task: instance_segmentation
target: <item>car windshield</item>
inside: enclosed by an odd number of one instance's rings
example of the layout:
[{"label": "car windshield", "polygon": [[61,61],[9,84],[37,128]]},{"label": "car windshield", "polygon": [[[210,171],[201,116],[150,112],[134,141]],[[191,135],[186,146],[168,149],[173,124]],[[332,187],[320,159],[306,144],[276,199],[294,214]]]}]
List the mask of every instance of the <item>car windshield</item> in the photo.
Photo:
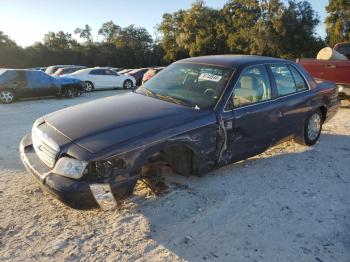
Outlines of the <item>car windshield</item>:
[{"label": "car windshield", "polygon": [[141,94],[170,102],[187,106],[197,109],[210,109],[214,107],[228,82],[230,77],[233,73],[233,69],[223,68],[199,64],[181,63],[175,63],[161,71],[143,85],[136,90],[136,92]]}]

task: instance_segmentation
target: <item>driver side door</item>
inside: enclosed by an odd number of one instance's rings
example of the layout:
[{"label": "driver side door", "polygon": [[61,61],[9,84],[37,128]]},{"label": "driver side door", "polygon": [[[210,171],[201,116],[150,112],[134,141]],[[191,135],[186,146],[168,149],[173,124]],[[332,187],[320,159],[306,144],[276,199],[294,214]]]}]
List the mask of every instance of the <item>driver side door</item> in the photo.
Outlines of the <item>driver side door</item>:
[{"label": "driver side door", "polygon": [[227,162],[233,162],[245,159],[260,153],[264,151],[275,142],[279,129],[280,120],[283,116],[279,110],[278,102],[273,100],[275,93],[271,84],[271,77],[266,69],[265,65],[255,65],[244,69],[235,85],[232,93],[227,103],[224,111],[222,117],[226,131],[227,139]]}]

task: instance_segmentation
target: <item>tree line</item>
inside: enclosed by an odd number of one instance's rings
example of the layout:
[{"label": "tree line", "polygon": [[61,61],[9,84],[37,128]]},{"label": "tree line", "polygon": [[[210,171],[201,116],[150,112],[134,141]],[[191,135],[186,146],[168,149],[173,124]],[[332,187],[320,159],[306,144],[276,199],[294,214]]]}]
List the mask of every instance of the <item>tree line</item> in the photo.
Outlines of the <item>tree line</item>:
[{"label": "tree line", "polygon": [[57,32],[48,32],[42,41],[25,48],[20,47],[4,33],[0,31],[0,67],[24,68],[57,64],[76,64],[90,66],[107,66],[131,68],[158,65],[165,65],[182,58],[193,56],[219,54],[242,54],[263,55],[294,59],[300,57],[315,57],[318,50],[326,45],[333,45],[337,42],[350,41],[350,5],[348,0],[330,0],[326,8],[328,15],[325,22],[327,36],[325,40],[316,34],[316,28],[321,21],[309,2],[292,0],[285,2],[278,0],[230,0],[221,9],[214,9],[207,6],[203,0],[196,0],[189,9],[164,14],[161,22],[157,27],[158,36],[155,40],[145,28],[132,25],[123,28],[112,21],[105,22],[98,31],[101,41],[93,40],[92,29],[89,25],[75,29],[74,34],[84,41],[79,42],[69,33],[61,31]]}]

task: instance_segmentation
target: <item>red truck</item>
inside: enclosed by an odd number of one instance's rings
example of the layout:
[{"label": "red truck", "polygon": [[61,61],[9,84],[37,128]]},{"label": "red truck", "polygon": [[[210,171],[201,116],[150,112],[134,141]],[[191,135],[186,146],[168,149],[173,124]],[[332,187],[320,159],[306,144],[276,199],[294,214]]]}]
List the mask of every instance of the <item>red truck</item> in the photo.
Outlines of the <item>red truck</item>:
[{"label": "red truck", "polygon": [[[336,83],[338,87],[340,97],[347,99],[350,99],[350,60],[327,60],[307,59],[298,59],[297,62],[303,66],[314,78],[318,79],[331,81]],[[349,59],[350,59],[350,43],[340,43],[334,46],[334,50],[344,55]]]}]

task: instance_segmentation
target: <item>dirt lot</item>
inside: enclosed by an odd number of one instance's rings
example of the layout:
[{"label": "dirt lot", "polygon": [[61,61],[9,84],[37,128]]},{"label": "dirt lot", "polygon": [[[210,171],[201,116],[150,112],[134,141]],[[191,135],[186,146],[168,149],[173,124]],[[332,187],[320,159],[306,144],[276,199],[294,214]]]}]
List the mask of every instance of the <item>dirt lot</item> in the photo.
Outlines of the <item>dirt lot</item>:
[{"label": "dirt lot", "polygon": [[11,105],[0,105],[0,261],[72,261],[80,260],[89,261],[285,261],[350,261],[350,106],[344,106],[334,119],[325,126],[319,143],[311,148],[303,147],[290,142],[275,147],[263,154],[245,161],[225,167],[201,178],[193,177],[187,178],[171,175],[171,181],[176,181],[177,185],[168,195],[161,197],[138,194],[126,201],[118,210],[103,212],[99,210],[77,211],[64,206],[42,191],[37,184],[25,171],[18,158],[18,145],[22,136],[29,131],[34,120],[44,114],[71,105],[114,94],[119,91],[107,91],[88,94],[73,100],[60,100],[54,99],[19,102]]}]

